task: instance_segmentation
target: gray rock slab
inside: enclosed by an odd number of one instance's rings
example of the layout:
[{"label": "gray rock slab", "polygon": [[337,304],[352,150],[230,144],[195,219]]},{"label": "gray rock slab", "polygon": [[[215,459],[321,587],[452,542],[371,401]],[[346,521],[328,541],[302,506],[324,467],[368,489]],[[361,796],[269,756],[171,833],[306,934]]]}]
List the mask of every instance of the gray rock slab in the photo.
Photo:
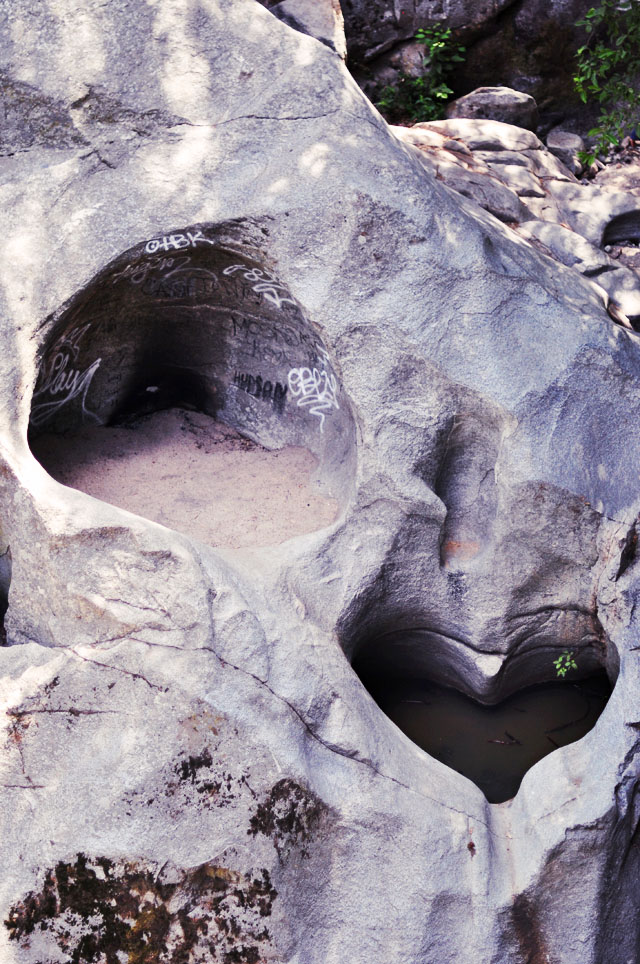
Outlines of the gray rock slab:
[{"label": "gray rock slab", "polygon": [[484,209],[503,222],[518,222],[526,216],[526,211],[519,199],[517,193],[499,179],[471,170],[466,170],[455,164],[435,163],[438,178],[448,187],[465,197],[472,199]]},{"label": "gray rock slab", "polygon": [[[493,120],[486,120],[462,118],[456,118],[432,122],[429,122],[429,127],[438,130],[451,137],[460,138],[471,150],[492,151],[513,151],[536,150],[543,146],[534,133],[512,125]],[[415,127],[420,128],[422,124],[416,124]]]},{"label": "gray rock slab", "polygon": [[[488,166],[477,160],[470,151],[462,152],[458,150],[459,142],[447,140],[438,141],[438,135],[428,130],[413,129],[393,128],[396,134],[402,142],[408,145],[421,165],[449,188],[479,204],[482,208],[504,222],[518,222],[527,216],[527,209],[518,201],[518,194],[507,185],[506,179],[492,173]],[[540,190],[539,185],[520,179],[517,183],[521,189],[527,191]],[[514,168],[526,175],[524,168]]]},{"label": "gray rock slab", "polygon": [[552,178],[577,183],[577,179],[568,168],[561,163],[558,158],[545,149],[533,149],[518,151],[473,151],[474,158],[488,164],[497,169],[502,166],[509,165],[517,165],[525,168],[542,179]]},{"label": "gray rock slab", "polygon": [[637,273],[618,263],[603,251],[574,232],[557,224],[546,223],[539,221],[521,223],[517,229],[520,236],[535,239],[546,247],[554,258],[568,266],[575,266],[581,273],[597,283],[630,320],[635,320],[640,314],[640,278]]},{"label": "gray rock slab", "polygon": [[449,137],[426,124],[419,127],[415,126],[411,127],[391,126],[390,128],[401,142],[411,144],[423,150],[428,149],[452,152],[456,155],[460,155],[459,161],[466,165],[465,159],[474,158],[473,167],[482,166],[482,160],[478,166],[478,154],[473,153],[462,140]]},{"label": "gray rock slab", "polygon": [[491,166],[495,165],[497,167],[504,165],[518,165],[532,171],[535,170],[534,161],[527,156],[526,152],[520,151],[477,150],[473,152],[474,158],[483,162]]},{"label": "gray rock slab", "polygon": [[543,178],[551,178],[562,181],[567,180],[577,184],[577,180],[573,171],[563,164],[560,159],[549,151],[543,149],[541,150],[527,150],[522,152],[522,157],[532,164],[532,170],[539,176]]},{"label": "gray rock slab", "polygon": [[585,145],[583,139],[577,134],[557,128],[553,128],[547,135],[545,139],[546,144],[549,150],[557,156],[562,157],[562,152],[569,152],[574,155],[579,151],[584,150]]},{"label": "gray rock slab", "polygon": [[466,118],[494,120],[535,131],[538,123],[538,109],[534,98],[529,94],[504,86],[486,87],[477,88],[464,96],[450,102],[446,109],[446,118]]},{"label": "gray rock slab", "polygon": [[510,165],[501,164],[494,167],[495,174],[513,191],[518,195],[524,197],[546,197],[546,193],[540,179],[524,167],[516,164]]},{"label": "gray rock slab", "polygon": [[[409,143],[421,148],[434,148],[439,149],[444,147],[445,143],[451,143],[452,139],[447,134],[442,132],[428,124],[409,127],[391,125],[390,129],[399,139],[405,143]],[[464,151],[469,151],[465,144],[461,141],[454,141]]]},{"label": "gray rock slab", "polygon": [[521,199],[528,211],[530,216],[539,220],[555,224],[564,222],[564,217],[562,208],[553,198],[548,196],[543,198],[530,196]]},{"label": "gray rock slab", "polygon": [[616,162],[606,165],[604,169],[598,173],[594,179],[595,185],[614,192],[625,192],[640,197],[640,165],[636,162],[633,163]]},{"label": "gray rock slab", "polygon": [[344,60],[347,54],[347,48],[344,27],[344,21],[339,0],[284,0],[270,7],[271,12],[281,20],[294,28],[314,37],[335,51]]},{"label": "gray rock slab", "polygon": [[548,134],[546,138],[546,144],[548,148],[572,173],[577,174],[582,170],[582,164],[578,156],[579,151],[584,151],[585,147],[583,139],[579,135],[557,128],[553,128]]},{"label": "gray rock slab", "polygon": [[636,271],[631,270],[627,267],[613,264],[614,266],[590,275],[607,293],[611,300],[635,326],[640,322],[640,279]]},{"label": "gray rock slab", "polygon": [[[451,138],[448,138],[444,140],[442,145],[443,149],[454,152],[456,154],[462,155],[467,158],[473,157],[473,153],[462,141]],[[473,166],[476,166],[475,161]]]},{"label": "gray rock slab", "polygon": [[552,256],[567,266],[580,265],[588,270],[596,269],[606,266],[616,267],[615,262],[601,249],[587,241],[575,232],[558,224],[539,221],[528,221],[519,225],[518,232],[522,237],[535,238],[542,243],[551,251]]},{"label": "gray rock slab", "polygon": [[566,183],[552,179],[547,184],[547,189],[562,210],[563,218],[573,229],[593,243],[598,245],[602,243],[607,228],[615,219],[624,215],[633,216],[640,210],[640,201],[638,197],[629,193],[607,191],[596,186]]}]

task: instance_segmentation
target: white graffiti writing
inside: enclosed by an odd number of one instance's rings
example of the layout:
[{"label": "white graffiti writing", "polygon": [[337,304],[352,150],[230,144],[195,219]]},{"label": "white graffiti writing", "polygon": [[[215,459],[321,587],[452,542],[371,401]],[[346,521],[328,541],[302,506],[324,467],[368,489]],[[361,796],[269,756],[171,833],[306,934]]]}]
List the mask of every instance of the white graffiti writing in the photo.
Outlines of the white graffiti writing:
[{"label": "white graffiti writing", "polygon": [[188,265],[191,260],[189,256],[180,256],[179,258],[158,256],[156,258],[146,259],[141,258],[128,264],[112,276],[111,281],[114,285],[124,278],[128,278],[135,285],[139,285],[143,283],[149,273],[157,273],[162,274],[175,265],[181,264]]},{"label": "white graffiti writing", "polygon": [[205,243],[211,245],[216,244],[213,240],[206,238],[199,229],[194,232],[189,232],[173,234],[159,238],[149,240],[145,246],[145,252],[152,255],[161,249],[165,251],[178,250],[191,247],[196,247],[198,243]]},{"label": "white graffiti writing", "polygon": [[[40,425],[66,404],[79,396],[83,418],[99,422],[97,416],[86,409],[86,398],[92,379],[101,363],[101,358],[97,359],[83,370],[73,366],[79,352],[79,342],[90,326],[86,325],[74,330],[62,340],[41,373],[40,384],[34,393],[31,414],[31,423],[36,426]],[[48,397],[49,401],[36,401]]]},{"label": "white graffiti writing", "polygon": [[285,302],[293,305],[297,303],[289,295],[288,289],[267,272],[256,268],[250,268],[246,265],[236,264],[226,267],[223,271],[224,275],[229,276],[240,270],[244,279],[252,283],[252,290],[257,293],[262,294],[265,299],[280,309]]},{"label": "white graffiti writing", "polygon": [[[319,370],[315,368],[302,367],[292,369],[288,375],[288,385],[292,396],[296,398],[298,407],[309,407],[310,413],[320,418],[320,431],[323,432],[326,414],[333,409],[340,409],[336,398],[338,387],[336,377],[325,369]],[[327,354],[323,352],[324,359],[326,363]]]}]

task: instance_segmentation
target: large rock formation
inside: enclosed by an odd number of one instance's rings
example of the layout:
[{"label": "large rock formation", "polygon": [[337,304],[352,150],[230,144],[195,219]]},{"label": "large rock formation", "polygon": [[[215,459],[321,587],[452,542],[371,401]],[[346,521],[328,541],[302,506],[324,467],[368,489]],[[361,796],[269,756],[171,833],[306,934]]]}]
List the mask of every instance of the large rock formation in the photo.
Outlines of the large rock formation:
[{"label": "large rock formation", "polygon": [[[3,96],[0,404],[2,408],[0,581],[8,645],[0,650],[4,745],[0,782],[2,859],[0,958],[10,964],[74,961],[361,962],[628,964],[637,957],[639,675],[636,541],[640,347],[637,334],[615,325],[589,280],[538,252],[493,216],[448,189],[382,121],[330,47],[285,24],[254,0],[34,4],[19,0],[1,8]],[[55,482],[31,454],[26,434],[76,432],[174,402],[220,420],[265,449],[308,448],[316,462],[316,483],[338,507],[333,524],[279,544],[222,550]],[[515,800],[490,806],[476,785],[418,749],[377,707],[350,663],[391,673],[424,673],[487,702],[554,675],[552,660],[568,647],[584,673],[603,666],[616,686],[599,724],[581,741],[551,754],[527,773]]]},{"label": "large rock formation", "polygon": [[456,31],[464,30],[473,33],[487,28],[495,19],[512,5],[513,0],[494,0],[480,4],[475,0],[410,0],[401,3],[396,0],[376,0],[372,3],[367,0],[341,0],[350,54],[357,60],[370,61],[401,42],[411,40],[418,28],[439,22],[444,22]]}]

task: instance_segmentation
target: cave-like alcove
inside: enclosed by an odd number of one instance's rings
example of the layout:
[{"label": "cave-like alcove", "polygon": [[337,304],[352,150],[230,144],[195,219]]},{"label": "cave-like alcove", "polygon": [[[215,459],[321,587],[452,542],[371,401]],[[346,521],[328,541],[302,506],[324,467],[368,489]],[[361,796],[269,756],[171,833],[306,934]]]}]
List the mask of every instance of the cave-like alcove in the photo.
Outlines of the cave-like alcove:
[{"label": "cave-like alcove", "polygon": [[[536,640],[534,645],[525,644],[505,657],[498,672],[489,676],[483,671],[481,654],[424,626],[394,630],[385,624],[380,632],[370,630],[352,646],[352,667],[380,708],[401,731],[428,754],[475,782],[490,803],[502,803],[514,797],[526,772],[547,754],[582,738],[595,725],[610,696],[618,674],[619,662],[615,648],[603,640],[603,632],[577,636],[574,643]],[[569,662],[565,676],[559,676],[554,662],[561,657],[561,669]]]},{"label": "cave-like alcove", "polygon": [[287,289],[276,278],[246,227],[242,223],[214,227],[197,225],[161,235],[135,247],[112,262],[43,327],[39,373],[32,400],[29,434],[31,450],[47,471],[59,481],[215,545],[272,544],[332,523],[350,495],[355,461],[355,424],[328,346]]}]

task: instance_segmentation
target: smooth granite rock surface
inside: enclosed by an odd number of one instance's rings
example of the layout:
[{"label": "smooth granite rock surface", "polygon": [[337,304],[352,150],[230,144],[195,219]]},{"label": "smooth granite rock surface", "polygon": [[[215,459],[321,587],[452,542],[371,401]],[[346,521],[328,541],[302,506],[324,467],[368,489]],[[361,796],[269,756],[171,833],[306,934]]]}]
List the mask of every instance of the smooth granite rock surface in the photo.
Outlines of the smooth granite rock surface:
[{"label": "smooth granite rock surface", "polygon": [[[0,267],[0,550],[7,645],[0,648],[4,748],[0,777],[2,859],[0,959],[7,964],[79,961],[224,962],[490,964],[630,964],[640,945],[637,915],[640,694],[637,520],[640,503],[640,336],[613,323],[591,281],[537,249],[426,168],[368,103],[334,50],[282,22],[256,1],[16,0],[0,6],[3,111],[0,192],[4,221]],[[318,483],[341,507],[331,526],[268,548],[217,549],[57,483],[31,455],[26,434],[108,422],[137,404],[161,404],[172,392],[268,449],[305,445],[318,461]],[[492,806],[474,784],[418,749],[379,709],[350,666],[354,656],[373,658],[389,672],[426,673],[487,703],[554,674],[553,659],[572,649],[582,674],[604,666],[616,688],[598,724],[583,740],[551,754],[530,770],[514,800]],[[473,150],[542,152],[534,134],[498,125],[469,142],[458,119],[433,126],[466,159]],[[574,222],[601,223],[575,183]]]},{"label": "smooth granite rock surface", "polygon": [[495,120],[536,131],[538,120],[538,109],[534,98],[529,95],[505,86],[478,87],[468,94],[454,100],[447,105],[446,114],[447,118],[477,118]]}]

